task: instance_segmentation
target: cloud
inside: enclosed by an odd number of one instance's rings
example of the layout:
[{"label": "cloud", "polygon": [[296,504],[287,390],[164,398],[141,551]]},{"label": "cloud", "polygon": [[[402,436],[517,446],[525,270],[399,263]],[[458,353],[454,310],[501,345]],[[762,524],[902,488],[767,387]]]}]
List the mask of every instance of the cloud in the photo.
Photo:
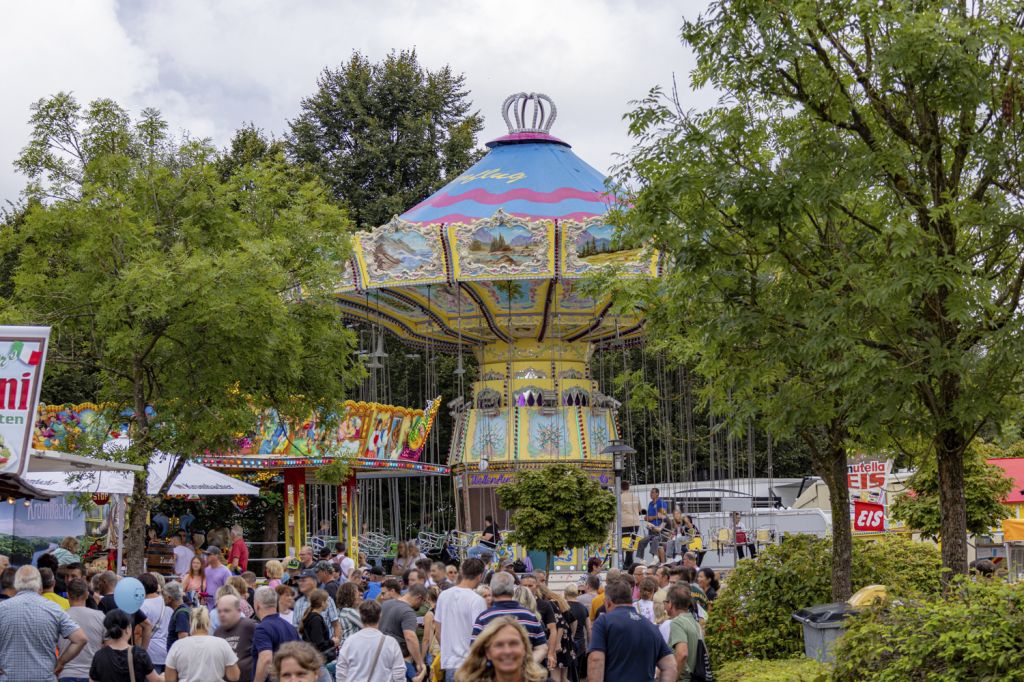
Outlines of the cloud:
[{"label": "cloud", "polygon": [[[321,69],[338,65],[358,49],[376,61],[393,49],[416,47],[422,63],[432,69],[447,64],[466,75],[471,99],[487,120],[481,143],[506,132],[497,108],[508,94],[522,90],[545,92],[557,102],[560,116],[552,132],[570,142],[583,159],[607,172],[630,143],[622,117],[632,100],[643,96],[652,85],[669,83],[674,72],[684,84],[693,58],[680,44],[681,4],[691,18],[706,5],[706,0],[679,3],[665,1],[523,0],[512,5],[491,2],[386,0],[371,2],[343,2],[247,0],[148,2],[68,2],[12,3],[3,10],[14,18],[0,23],[0,55],[12,76],[0,108],[0,121],[6,132],[0,142],[0,199],[14,199],[24,182],[9,165],[27,140],[30,102],[62,89],[74,91],[83,101],[101,96],[113,97],[136,113],[146,105],[162,110],[172,128],[226,144],[236,128],[249,121],[279,136],[299,111],[301,99],[313,93]],[[686,104],[700,107],[712,102],[709,93],[694,93]]]}]

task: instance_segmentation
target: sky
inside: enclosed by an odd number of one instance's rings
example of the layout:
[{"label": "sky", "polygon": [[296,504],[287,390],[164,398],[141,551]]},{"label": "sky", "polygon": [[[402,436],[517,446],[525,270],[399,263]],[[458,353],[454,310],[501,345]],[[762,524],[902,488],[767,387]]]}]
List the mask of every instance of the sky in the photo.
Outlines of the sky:
[{"label": "sky", "polygon": [[522,0],[513,3],[461,0],[163,0],[33,0],[3,3],[0,9],[0,63],[5,66],[0,104],[0,204],[17,200],[26,180],[13,169],[13,162],[28,140],[30,103],[59,91],[72,91],[81,103],[100,97],[114,98],[136,116],[146,106],[159,108],[173,131],[208,138],[224,147],[236,129],[250,122],[279,137],[300,110],[301,99],[315,92],[317,75],[326,67],[337,67],[357,49],[376,61],[394,49],[416,48],[422,65],[432,69],[448,64],[466,76],[470,99],[486,120],[481,143],[507,132],[498,110],[506,95],[521,91],[545,92],[557,103],[558,118],[551,133],[571,143],[583,160],[607,173],[631,147],[623,114],[654,85],[668,86],[675,75],[685,107],[701,109],[714,103],[712,92],[691,92],[687,86],[694,59],[678,38],[683,16],[696,19],[709,0]]}]

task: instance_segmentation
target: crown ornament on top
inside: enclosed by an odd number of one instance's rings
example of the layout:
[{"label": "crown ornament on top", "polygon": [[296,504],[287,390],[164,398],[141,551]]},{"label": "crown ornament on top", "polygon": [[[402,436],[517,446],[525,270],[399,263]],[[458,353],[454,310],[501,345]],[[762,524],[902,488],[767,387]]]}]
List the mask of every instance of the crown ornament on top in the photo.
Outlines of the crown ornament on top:
[{"label": "crown ornament on top", "polygon": [[502,115],[510,134],[523,133],[548,133],[557,116],[557,108],[551,98],[545,94],[520,92],[507,97],[502,106]]}]

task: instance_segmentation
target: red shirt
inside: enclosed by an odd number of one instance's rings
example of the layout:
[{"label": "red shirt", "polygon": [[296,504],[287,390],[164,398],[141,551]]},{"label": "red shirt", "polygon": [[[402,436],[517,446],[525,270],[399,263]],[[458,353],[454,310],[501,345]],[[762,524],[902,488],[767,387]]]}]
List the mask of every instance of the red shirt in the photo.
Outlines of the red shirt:
[{"label": "red shirt", "polygon": [[240,571],[246,571],[249,558],[249,552],[247,546],[242,538],[238,538],[233,543],[230,549],[228,557],[228,565],[232,564],[237,565]]}]

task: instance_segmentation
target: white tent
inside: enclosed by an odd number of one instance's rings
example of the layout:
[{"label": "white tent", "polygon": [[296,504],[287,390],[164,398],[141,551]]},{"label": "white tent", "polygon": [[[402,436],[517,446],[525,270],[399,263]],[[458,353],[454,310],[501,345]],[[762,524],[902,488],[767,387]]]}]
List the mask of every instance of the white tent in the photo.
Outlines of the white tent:
[{"label": "white tent", "polygon": [[[116,494],[131,494],[133,486],[133,475],[126,472],[102,470],[102,466],[97,466],[95,471],[79,470],[73,473],[46,471],[28,471],[24,478],[29,484],[46,491],[59,492],[94,492]],[[259,488],[193,462],[186,462],[181,471],[167,491],[167,495],[259,495]],[[154,495],[158,493],[177,459],[174,455],[158,452],[149,465],[147,487],[149,494]],[[114,452],[128,447],[128,439],[121,438],[105,443],[104,450]]]}]

